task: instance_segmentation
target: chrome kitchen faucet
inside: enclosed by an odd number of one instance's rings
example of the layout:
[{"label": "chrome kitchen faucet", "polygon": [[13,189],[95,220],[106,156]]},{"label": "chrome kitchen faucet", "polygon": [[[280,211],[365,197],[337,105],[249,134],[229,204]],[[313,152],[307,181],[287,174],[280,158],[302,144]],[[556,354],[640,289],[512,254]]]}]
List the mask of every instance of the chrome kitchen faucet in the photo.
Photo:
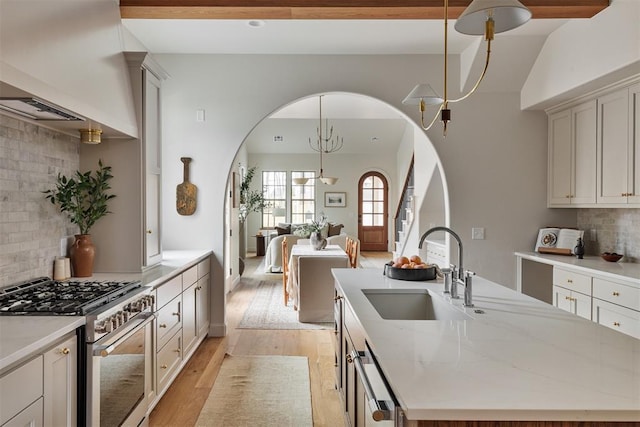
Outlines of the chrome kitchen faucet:
[{"label": "chrome kitchen faucet", "polygon": [[430,234],[434,232],[441,231],[449,233],[455,238],[458,244],[458,266],[452,266],[451,298],[459,298],[457,294],[457,283],[464,285],[464,306],[469,307],[473,307],[472,298],[472,276],[476,274],[470,271],[465,272],[463,265],[463,246],[460,237],[450,228],[442,226],[438,226],[427,230],[421,237],[418,247],[421,249],[425,238]]}]

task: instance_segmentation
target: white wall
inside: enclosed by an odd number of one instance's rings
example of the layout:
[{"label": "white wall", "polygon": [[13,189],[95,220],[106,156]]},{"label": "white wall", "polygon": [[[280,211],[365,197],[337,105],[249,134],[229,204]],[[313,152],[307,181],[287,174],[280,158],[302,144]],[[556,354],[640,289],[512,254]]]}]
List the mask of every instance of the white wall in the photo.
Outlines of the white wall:
[{"label": "white wall", "polygon": [[[181,217],[174,212],[172,197],[166,197],[163,211],[165,230],[164,249],[211,248],[215,254],[213,273],[214,282],[223,282],[222,263],[224,232],[223,207],[227,179],[236,151],[255,125],[281,106],[299,98],[320,92],[343,91],[365,94],[386,102],[416,119],[415,107],[402,106],[400,102],[416,83],[431,75],[440,76],[442,58],[410,55],[370,56],[335,56],[157,55],[156,59],[172,77],[164,85],[164,111],[163,186],[171,188],[181,181],[182,170],[179,157],[187,155],[194,159],[190,180],[199,187],[199,209],[192,217]],[[537,228],[550,223],[575,224],[575,212],[546,209],[546,118],[544,113],[520,112],[518,94],[478,94],[454,107],[450,133],[446,140],[441,139],[439,126],[428,132],[443,162],[443,169],[449,183],[451,202],[451,226],[461,234],[467,244],[467,265],[481,275],[513,287],[515,274],[513,251],[532,249]],[[487,227],[487,239],[479,244],[468,239],[472,225]],[[195,119],[195,109],[206,109],[206,122],[198,123]],[[220,294],[214,291],[214,313]]]},{"label": "white wall", "polygon": [[522,89],[522,108],[546,108],[620,80],[640,73],[640,2],[636,0],[613,0],[610,6],[591,19],[569,21],[549,36],[532,69]]}]

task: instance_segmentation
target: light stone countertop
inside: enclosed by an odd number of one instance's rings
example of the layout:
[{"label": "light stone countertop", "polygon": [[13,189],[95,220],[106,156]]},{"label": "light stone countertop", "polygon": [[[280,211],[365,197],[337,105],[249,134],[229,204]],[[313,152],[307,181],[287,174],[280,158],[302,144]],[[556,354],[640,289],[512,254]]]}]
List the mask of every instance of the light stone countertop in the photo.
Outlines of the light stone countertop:
[{"label": "light stone countertop", "polygon": [[[429,289],[444,298],[442,281],[418,282],[400,281],[387,278],[380,269],[333,269],[336,285],[344,294],[347,308],[352,310],[395,395],[409,420],[593,420],[640,421],[640,340],[628,336],[566,312],[528,296],[476,276],[473,285],[475,308],[464,308],[460,299],[451,303],[471,316],[473,320],[429,321],[383,320],[360,289],[370,288],[399,289]],[[484,310],[484,314],[473,313],[475,309]]]},{"label": "light stone countertop", "polygon": [[[0,319],[0,373],[15,366],[25,359],[41,352],[60,338],[84,324],[86,320],[81,316],[8,316],[2,315]],[[211,251],[164,251],[162,263],[141,273],[96,273],[93,277],[81,278],[72,278],[71,280],[140,280],[144,286],[155,286],[169,279],[196,264],[210,255]]]},{"label": "light stone countertop", "polygon": [[541,263],[562,267],[569,267],[574,270],[589,274],[596,274],[602,277],[617,280],[623,280],[640,287],[640,264],[634,263],[624,263],[624,258],[618,262],[608,262],[597,256],[584,256],[584,260],[573,256],[542,254],[535,252],[515,252],[515,256],[524,259]]}]

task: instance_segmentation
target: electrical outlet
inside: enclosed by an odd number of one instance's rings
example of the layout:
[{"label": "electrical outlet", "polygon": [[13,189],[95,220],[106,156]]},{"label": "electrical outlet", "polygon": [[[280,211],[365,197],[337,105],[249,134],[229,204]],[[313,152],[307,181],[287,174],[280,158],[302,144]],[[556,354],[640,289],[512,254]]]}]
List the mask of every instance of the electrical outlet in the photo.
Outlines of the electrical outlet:
[{"label": "electrical outlet", "polygon": [[472,239],[475,240],[484,240],[485,236],[485,229],[482,227],[473,227],[472,230]]}]

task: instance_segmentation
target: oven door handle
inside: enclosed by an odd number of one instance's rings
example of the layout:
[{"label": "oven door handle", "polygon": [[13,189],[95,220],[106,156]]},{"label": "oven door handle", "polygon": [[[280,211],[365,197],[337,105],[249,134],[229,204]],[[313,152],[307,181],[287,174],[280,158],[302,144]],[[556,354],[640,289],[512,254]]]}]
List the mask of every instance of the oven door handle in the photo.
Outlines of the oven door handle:
[{"label": "oven door handle", "polygon": [[137,315],[134,320],[139,320],[139,324],[135,326],[128,332],[122,336],[117,338],[115,341],[102,345],[95,346],[93,349],[93,355],[105,357],[109,356],[122,340],[123,341],[127,339],[151,322],[156,318],[155,314],[151,312],[144,313],[144,312]]},{"label": "oven door handle", "polygon": [[391,420],[393,415],[386,401],[382,400],[378,400],[363,366],[362,357],[364,357],[364,352],[353,350],[351,354],[355,368],[363,386],[366,397],[368,402],[372,417],[374,421]]}]

